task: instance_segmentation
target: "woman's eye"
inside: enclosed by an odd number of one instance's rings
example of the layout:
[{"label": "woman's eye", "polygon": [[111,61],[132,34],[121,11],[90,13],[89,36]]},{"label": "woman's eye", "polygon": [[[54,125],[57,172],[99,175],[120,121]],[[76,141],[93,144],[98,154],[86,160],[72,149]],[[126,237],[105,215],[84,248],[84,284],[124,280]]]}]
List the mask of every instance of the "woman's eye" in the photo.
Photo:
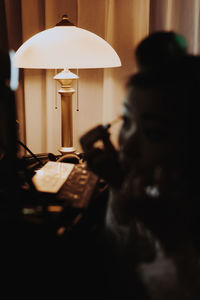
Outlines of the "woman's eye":
[{"label": "woman's eye", "polygon": [[123,127],[127,129],[128,128],[129,128],[131,123],[128,117],[126,116],[122,116],[123,123]]}]

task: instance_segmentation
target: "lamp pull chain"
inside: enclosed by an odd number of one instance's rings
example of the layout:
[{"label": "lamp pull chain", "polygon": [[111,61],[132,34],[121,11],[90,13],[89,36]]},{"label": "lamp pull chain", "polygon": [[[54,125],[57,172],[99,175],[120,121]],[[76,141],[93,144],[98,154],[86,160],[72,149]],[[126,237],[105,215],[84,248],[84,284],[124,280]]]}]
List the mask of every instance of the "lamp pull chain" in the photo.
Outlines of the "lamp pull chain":
[{"label": "lamp pull chain", "polygon": [[[79,79],[78,77],[76,82],[77,84],[77,90],[76,97],[77,95],[76,100],[77,100],[76,103],[76,111],[79,111]],[[77,77],[78,75],[78,68],[77,70]]]},{"label": "lamp pull chain", "polygon": [[[55,109],[58,109],[58,105],[57,92],[57,83],[55,80]],[[56,69],[55,72],[55,76],[57,72],[57,71]]]}]

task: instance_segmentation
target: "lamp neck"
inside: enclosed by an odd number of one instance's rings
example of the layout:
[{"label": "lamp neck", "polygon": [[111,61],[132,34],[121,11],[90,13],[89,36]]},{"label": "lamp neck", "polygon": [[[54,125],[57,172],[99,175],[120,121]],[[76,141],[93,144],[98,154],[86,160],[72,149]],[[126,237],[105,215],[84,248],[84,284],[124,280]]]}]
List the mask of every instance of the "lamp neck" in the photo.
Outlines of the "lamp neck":
[{"label": "lamp neck", "polygon": [[74,79],[78,79],[78,76],[75,74],[71,72],[67,69],[64,69],[64,70],[54,76],[54,79],[58,81],[61,85],[61,90],[60,88],[59,93],[70,93],[75,91],[71,86],[72,82]]}]

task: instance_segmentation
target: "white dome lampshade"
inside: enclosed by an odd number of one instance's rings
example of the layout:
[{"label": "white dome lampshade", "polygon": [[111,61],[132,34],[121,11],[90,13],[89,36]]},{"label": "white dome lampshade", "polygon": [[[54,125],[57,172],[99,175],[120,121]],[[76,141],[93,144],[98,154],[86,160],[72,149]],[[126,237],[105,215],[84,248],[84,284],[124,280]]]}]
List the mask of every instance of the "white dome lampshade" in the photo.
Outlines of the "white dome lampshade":
[{"label": "white dome lampshade", "polygon": [[[72,80],[79,77],[67,70],[69,69],[94,68],[101,68],[118,67],[122,65],[119,57],[116,52],[107,41],[93,33],[75,26],[69,21],[67,16],[65,14],[60,22],[54,27],[40,32],[27,40],[15,53],[14,62],[15,66],[19,68],[48,69],[65,69],[64,73],[57,74],[54,78],[60,82],[62,86],[62,93],[59,91],[61,95],[61,102],[67,101],[68,105],[71,101],[64,99],[64,89],[66,89],[65,94],[68,93],[68,97],[73,94],[70,86],[70,94],[65,85],[69,86]],[[61,153],[69,152],[73,152],[72,123],[67,130],[66,128],[66,121],[62,126],[62,142]],[[64,118],[72,121],[72,114],[71,109],[69,106],[67,109],[68,116],[64,116],[62,111],[62,123]],[[65,104],[65,114],[66,112],[66,102]]]},{"label": "white dome lampshade", "polygon": [[68,68],[66,69],[95,68],[120,67],[121,63],[119,57],[114,49],[104,39],[89,31],[77,27],[70,23],[66,15],[63,16],[63,20],[54,27],[40,32],[27,40],[16,52],[14,62],[16,66],[20,68],[59,69]]}]

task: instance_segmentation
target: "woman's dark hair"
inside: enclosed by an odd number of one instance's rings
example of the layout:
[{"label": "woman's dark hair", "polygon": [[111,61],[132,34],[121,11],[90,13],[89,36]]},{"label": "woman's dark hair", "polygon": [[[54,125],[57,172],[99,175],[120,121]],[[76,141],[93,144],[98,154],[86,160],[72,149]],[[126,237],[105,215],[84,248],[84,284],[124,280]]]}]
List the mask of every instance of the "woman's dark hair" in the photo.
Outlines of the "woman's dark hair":
[{"label": "woman's dark hair", "polygon": [[[184,184],[187,190],[188,203],[186,201],[187,213],[191,215],[192,224],[191,225],[192,231],[195,237],[197,246],[200,251],[200,239],[199,235],[200,223],[200,208],[199,189],[200,167],[200,145],[199,141],[200,137],[200,112],[199,108],[200,96],[200,56],[187,55],[171,60],[166,64],[150,68],[150,69],[141,71],[131,77],[128,83],[128,87],[131,88],[133,93],[135,88],[137,89],[144,90],[148,93],[148,89],[154,89],[157,91],[161,91],[161,101],[168,101],[171,111],[175,112],[177,118],[177,122],[180,122],[182,132],[180,132],[184,139],[183,146],[183,153],[179,153],[183,157],[181,166],[180,166]],[[183,203],[180,203],[180,211],[182,208]]]},{"label": "woman's dark hair", "polygon": [[170,61],[164,62],[159,65],[155,65],[150,68],[144,70],[140,70],[138,73],[134,74],[130,78],[128,82],[128,86],[132,86],[132,85],[144,88],[147,87],[158,87],[162,88],[163,87],[170,88],[171,86],[175,88],[174,92],[176,92],[177,88],[181,86],[185,89],[195,89],[195,93],[196,92],[200,91],[199,83],[200,77],[200,56],[190,55],[186,55],[182,57],[175,57],[170,59]]},{"label": "woman's dark hair", "polygon": [[140,42],[136,49],[135,54],[138,66],[140,70],[145,70],[169,61],[172,58],[181,57],[187,55],[187,44],[185,39],[181,35],[176,33],[172,31],[158,31],[152,33]]}]

